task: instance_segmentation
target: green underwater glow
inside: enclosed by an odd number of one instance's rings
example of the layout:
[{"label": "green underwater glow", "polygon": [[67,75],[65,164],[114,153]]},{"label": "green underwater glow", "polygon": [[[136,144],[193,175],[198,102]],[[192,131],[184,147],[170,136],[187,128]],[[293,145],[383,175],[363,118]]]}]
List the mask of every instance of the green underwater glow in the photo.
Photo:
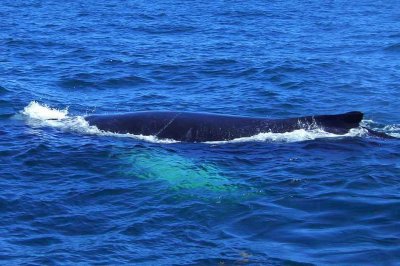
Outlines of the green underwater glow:
[{"label": "green underwater glow", "polygon": [[171,185],[172,188],[177,189],[206,189],[216,191],[232,190],[234,187],[227,178],[222,175],[220,170],[215,166],[211,164],[196,162],[194,160],[180,156],[180,155],[162,150],[133,150],[128,157],[128,161],[132,172],[144,179],[155,179],[164,181]]}]

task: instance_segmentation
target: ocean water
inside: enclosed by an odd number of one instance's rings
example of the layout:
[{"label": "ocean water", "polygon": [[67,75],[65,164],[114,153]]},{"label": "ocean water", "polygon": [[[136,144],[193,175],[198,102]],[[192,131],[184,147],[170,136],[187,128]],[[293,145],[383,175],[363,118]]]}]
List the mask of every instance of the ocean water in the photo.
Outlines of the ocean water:
[{"label": "ocean water", "polygon": [[362,125],[400,138],[400,2],[396,1],[157,1],[91,1],[3,0],[0,4],[0,265],[114,265],[118,264],[173,265],[395,265],[400,263],[400,140],[369,136],[360,127],[342,137],[316,129],[274,134],[266,132],[253,137],[218,143],[185,143],[148,136],[114,134],[91,127],[83,120],[84,115],[156,110],[207,112],[236,115],[281,118],[318,114],[331,114],[357,110],[366,113]]}]

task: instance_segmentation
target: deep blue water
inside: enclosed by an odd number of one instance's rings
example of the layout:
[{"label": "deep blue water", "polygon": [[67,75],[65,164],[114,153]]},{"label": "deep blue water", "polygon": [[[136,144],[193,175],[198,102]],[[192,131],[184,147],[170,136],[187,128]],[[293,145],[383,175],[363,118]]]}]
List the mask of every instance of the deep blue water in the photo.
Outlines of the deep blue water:
[{"label": "deep blue water", "polygon": [[0,7],[0,263],[6,265],[98,264],[191,265],[296,265],[311,264],[368,265],[394,265],[400,263],[400,141],[369,136],[358,132],[344,136],[333,136],[310,132],[257,136],[246,141],[222,143],[177,143],[100,133],[84,126],[82,116],[86,114],[152,110],[177,110],[279,118],[318,114],[327,114],[358,110],[365,113],[365,125],[399,137],[400,129],[400,1],[182,1],[42,1],[2,0]]}]

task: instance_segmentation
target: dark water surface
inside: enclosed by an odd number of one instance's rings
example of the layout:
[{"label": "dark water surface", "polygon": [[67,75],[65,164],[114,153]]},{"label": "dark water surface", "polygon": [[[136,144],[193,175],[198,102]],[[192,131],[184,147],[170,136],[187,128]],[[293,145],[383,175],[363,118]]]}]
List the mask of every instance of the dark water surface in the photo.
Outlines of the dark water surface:
[{"label": "dark water surface", "polygon": [[343,137],[317,132],[300,131],[284,134],[263,134],[249,139],[224,143],[171,143],[151,137],[124,136],[100,132],[88,127],[82,118],[84,114],[153,110],[180,110],[278,118],[359,110],[365,113],[363,124],[400,137],[400,2],[394,1],[180,1],[41,1],[3,0],[0,6],[0,263],[6,265],[100,264],[191,265],[301,265],[305,264],[374,265],[394,265],[400,262],[400,140],[367,136],[359,129]]}]

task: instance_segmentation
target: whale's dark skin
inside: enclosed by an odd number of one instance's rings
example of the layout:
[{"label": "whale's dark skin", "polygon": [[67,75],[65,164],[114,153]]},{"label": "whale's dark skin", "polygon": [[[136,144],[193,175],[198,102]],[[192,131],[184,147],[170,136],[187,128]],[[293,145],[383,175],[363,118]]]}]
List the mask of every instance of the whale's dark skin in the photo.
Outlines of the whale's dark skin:
[{"label": "whale's dark skin", "polygon": [[204,113],[176,112],[163,112],[143,112],[119,114],[107,115],[93,115],[85,117],[89,124],[95,126],[101,130],[117,133],[129,133],[137,135],[150,135],[155,136],[161,139],[171,139],[179,141],[194,142],[221,141],[244,137],[249,137],[257,134],[266,132],[279,133],[289,132],[300,129],[305,129],[317,127],[323,129],[327,132],[338,134],[346,134],[350,129],[358,127],[363,117],[363,113],[359,112],[352,112],[334,115],[324,115],[308,116],[284,119],[271,119],[224,115]]}]

